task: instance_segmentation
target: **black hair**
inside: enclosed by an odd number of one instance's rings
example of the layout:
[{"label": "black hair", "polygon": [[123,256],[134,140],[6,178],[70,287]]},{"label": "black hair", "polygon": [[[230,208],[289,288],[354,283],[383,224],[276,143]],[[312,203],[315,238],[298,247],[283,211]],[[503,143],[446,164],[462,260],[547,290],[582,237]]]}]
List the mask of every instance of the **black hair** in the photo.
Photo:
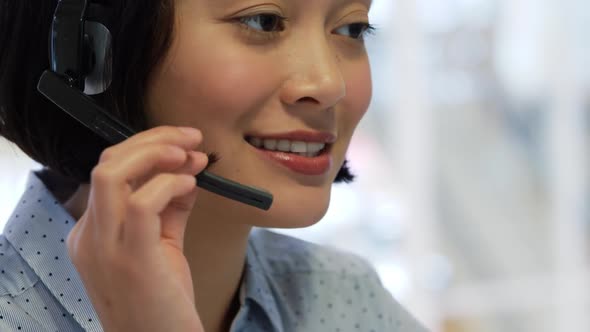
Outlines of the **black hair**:
[{"label": "black hair", "polygon": [[[54,11],[58,0],[0,0],[0,135],[17,145],[25,154],[45,167],[41,178],[54,185],[60,196],[67,197],[82,183],[89,183],[92,168],[97,164],[100,153],[109,145],[38,93],[36,87],[41,73],[49,68],[48,37]],[[147,87],[153,71],[163,59],[170,47],[174,28],[174,0],[119,0],[111,2],[112,12],[109,22],[109,28],[112,34],[112,86],[96,100],[114,115],[136,131],[148,130],[144,112]],[[345,161],[334,182],[351,182],[354,177],[350,172]]]}]

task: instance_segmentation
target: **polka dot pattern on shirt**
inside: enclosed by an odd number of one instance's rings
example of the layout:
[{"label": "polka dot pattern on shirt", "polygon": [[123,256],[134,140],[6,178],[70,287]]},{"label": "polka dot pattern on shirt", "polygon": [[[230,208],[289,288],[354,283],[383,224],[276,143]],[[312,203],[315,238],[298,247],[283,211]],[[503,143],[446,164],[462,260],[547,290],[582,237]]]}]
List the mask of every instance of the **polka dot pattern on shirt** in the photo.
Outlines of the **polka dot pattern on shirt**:
[{"label": "polka dot pattern on shirt", "polygon": [[[231,332],[265,331],[304,332],[310,331],[371,332],[395,331],[404,332],[422,332],[426,330],[401,307],[382,286],[372,267],[359,257],[263,230],[255,230],[249,238],[245,273],[240,290],[240,309],[232,325]],[[28,332],[49,331],[102,331],[98,318],[87,296],[83,285],[68,256],[65,239],[75,223],[35,174],[31,173],[26,189],[0,237],[0,331],[24,331]]]},{"label": "polka dot pattern on shirt", "polygon": [[[2,247],[10,247],[15,244],[9,263],[19,265],[4,269],[17,276],[12,283],[0,283],[9,285],[10,289],[7,295],[14,299],[10,304],[22,307],[26,316],[37,317],[39,322],[47,320],[49,325],[52,319],[63,320],[59,324],[59,330],[79,331],[81,327],[88,330],[101,329],[97,316],[86,294],[82,283],[68,255],[65,240],[74,223],[72,218],[39,180],[29,178],[29,182],[36,182],[28,186],[7,224],[4,232],[6,237]],[[18,252],[14,251],[18,246]]]},{"label": "polka dot pattern on shirt", "polygon": [[[425,331],[391,296],[382,286],[376,273],[365,260],[357,256],[298,240],[294,240],[286,236],[266,231],[261,231],[256,235],[250,237],[254,248],[251,253],[260,264],[255,268],[262,268],[261,272],[251,277],[261,279],[268,279],[272,281],[267,293],[263,289],[262,294],[257,300],[270,311],[273,306],[277,306],[281,324],[286,331],[394,331],[394,326],[396,331]],[[289,306],[281,306],[280,303],[289,303]],[[285,253],[271,255],[267,253]]]}]

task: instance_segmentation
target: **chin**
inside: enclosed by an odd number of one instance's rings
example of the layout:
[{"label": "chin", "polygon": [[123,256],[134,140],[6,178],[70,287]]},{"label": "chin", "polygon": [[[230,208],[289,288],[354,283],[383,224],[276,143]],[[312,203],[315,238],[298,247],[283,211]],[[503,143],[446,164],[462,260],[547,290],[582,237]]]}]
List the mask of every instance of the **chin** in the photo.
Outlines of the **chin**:
[{"label": "chin", "polygon": [[320,190],[320,188],[315,188],[314,193],[298,193],[293,191],[289,194],[277,195],[270,210],[267,212],[266,216],[261,216],[253,226],[275,228],[303,228],[311,226],[320,221],[325,215],[328,209],[330,200],[330,189],[326,190]]},{"label": "chin", "polygon": [[274,197],[272,206],[267,212],[241,203],[230,200],[203,190],[199,193],[197,201],[198,209],[204,208],[214,215],[227,220],[232,220],[232,223],[267,228],[304,228],[314,225],[324,217],[328,209],[330,200],[331,186],[323,187],[291,186],[272,187],[267,189],[272,192]]},{"label": "chin", "polygon": [[320,206],[317,204],[304,210],[300,208],[292,206],[286,206],[284,207],[280,204],[278,204],[265,213],[267,215],[261,215],[258,211],[256,218],[249,224],[254,227],[288,229],[312,227],[323,218],[328,209],[328,205]]}]

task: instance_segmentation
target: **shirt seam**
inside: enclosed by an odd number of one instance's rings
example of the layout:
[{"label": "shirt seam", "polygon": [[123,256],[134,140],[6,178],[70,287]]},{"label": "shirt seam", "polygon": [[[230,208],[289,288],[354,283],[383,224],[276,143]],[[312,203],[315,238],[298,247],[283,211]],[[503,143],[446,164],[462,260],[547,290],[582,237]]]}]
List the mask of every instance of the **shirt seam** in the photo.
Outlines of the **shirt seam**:
[{"label": "shirt seam", "polygon": [[[260,269],[257,269],[257,272],[264,272],[269,275],[276,276],[280,276],[298,274],[313,274],[334,275],[338,276],[342,272],[337,270],[332,271],[320,270],[322,271],[314,270],[306,270],[286,271],[282,272],[274,271],[268,271]],[[346,279],[362,279],[370,281],[374,281],[375,277],[369,272],[365,273],[356,273],[352,274],[347,272]]]},{"label": "shirt seam", "polygon": [[[41,279],[39,275],[33,269],[29,263],[26,257],[20,252],[16,250],[16,246],[10,238],[4,234],[2,234],[7,242],[11,249],[16,254],[9,259],[16,259],[17,256],[20,261],[21,265],[22,264],[34,274],[35,279],[32,283],[27,285],[27,287],[23,290],[22,288],[17,290],[18,293],[12,294],[9,289],[6,289],[7,293],[4,295],[0,294],[1,297],[7,295],[13,297],[13,298],[19,296],[28,290],[35,287]],[[14,287],[17,288],[19,287]]]},{"label": "shirt seam", "polygon": [[17,293],[12,293],[9,291],[8,291],[5,293],[0,294],[0,297],[4,297],[8,296],[12,298],[16,298],[16,297],[20,296],[29,290],[35,287],[41,280],[38,277],[38,279],[34,281],[31,285],[27,286],[23,291],[22,287]]}]

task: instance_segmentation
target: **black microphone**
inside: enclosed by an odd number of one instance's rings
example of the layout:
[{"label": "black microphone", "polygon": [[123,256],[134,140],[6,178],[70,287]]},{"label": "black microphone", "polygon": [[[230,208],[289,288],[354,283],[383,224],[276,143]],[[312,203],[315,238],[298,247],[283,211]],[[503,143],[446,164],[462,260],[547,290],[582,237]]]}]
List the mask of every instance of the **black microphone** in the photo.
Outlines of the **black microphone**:
[{"label": "black microphone", "polygon": [[[125,125],[97,104],[89,97],[77,89],[69,85],[64,78],[47,69],[42,75],[37,87],[38,91],[64,111],[98,135],[114,145],[119,143],[136,134],[134,130]],[[272,204],[273,195],[265,190],[240,184],[234,181],[213,174],[205,170],[196,175],[197,186],[209,191],[227,198],[253,206],[267,211]],[[218,160],[215,154],[207,167]]]}]

